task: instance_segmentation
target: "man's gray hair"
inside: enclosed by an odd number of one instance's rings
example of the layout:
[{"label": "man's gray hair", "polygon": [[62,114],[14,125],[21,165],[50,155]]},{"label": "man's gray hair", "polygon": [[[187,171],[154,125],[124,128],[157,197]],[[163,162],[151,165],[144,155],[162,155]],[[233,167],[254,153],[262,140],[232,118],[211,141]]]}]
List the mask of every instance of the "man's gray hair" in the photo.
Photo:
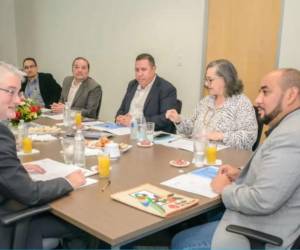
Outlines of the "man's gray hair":
[{"label": "man's gray hair", "polygon": [[19,78],[21,82],[24,80],[24,76],[26,76],[26,73],[23,72],[14,66],[10,64],[6,63],[2,61],[0,61],[0,82],[1,82],[4,76],[8,73],[10,73],[14,75]]}]

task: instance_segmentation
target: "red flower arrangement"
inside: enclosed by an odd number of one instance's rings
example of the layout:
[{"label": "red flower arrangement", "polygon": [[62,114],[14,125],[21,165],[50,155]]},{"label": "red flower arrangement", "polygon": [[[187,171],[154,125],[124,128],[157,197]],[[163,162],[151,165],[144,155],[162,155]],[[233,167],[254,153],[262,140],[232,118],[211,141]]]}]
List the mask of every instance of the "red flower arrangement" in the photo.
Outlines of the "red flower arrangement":
[{"label": "red flower arrangement", "polygon": [[20,120],[24,120],[24,122],[30,122],[36,119],[41,115],[41,111],[40,106],[37,105],[32,99],[28,98],[26,99],[24,99],[21,103],[16,109],[16,114],[15,118],[11,120],[11,122],[14,126],[18,125]]}]

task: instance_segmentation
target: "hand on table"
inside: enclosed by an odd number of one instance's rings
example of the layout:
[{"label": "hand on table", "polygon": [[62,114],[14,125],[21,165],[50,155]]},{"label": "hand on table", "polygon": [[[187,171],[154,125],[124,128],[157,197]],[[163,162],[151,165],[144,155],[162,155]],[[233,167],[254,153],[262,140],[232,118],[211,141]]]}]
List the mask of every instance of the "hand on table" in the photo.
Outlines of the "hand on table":
[{"label": "hand on table", "polygon": [[130,114],[125,114],[127,115],[120,115],[116,117],[116,122],[117,124],[129,127],[131,125],[131,121],[132,117]]},{"label": "hand on table", "polygon": [[53,103],[51,106],[51,111],[55,113],[59,113],[63,112],[64,108],[64,104],[62,103]]},{"label": "hand on table", "polygon": [[235,181],[238,177],[240,174],[240,169],[237,168],[227,164],[220,166],[219,171],[220,173],[225,174],[226,174],[228,178],[232,181]]},{"label": "hand on table", "polygon": [[29,164],[25,164],[23,165],[27,172],[29,173],[42,174],[46,173],[46,171],[40,166],[36,164],[32,164],[28,163]]},{"label": "hand on table", "polygon": [[215,193],[220,194],[221,194],[226,186],[230,185],[232,181],[229,178],[226,174],[219,171],[216,177],[212,180],[211,185],[212,188]]},{"label": "hand on table", "polygon": [[65,177],[69,182],[72,185],[73,189],[77,189],[78,188],[86,183],[86,179],[82,171],[81,170],[77,170],[73,172]]},{"label": "hand on table", "polygon": [[221,132],[214,131],[212,132],[208,132],[207,135],[206,134],[208,140],[215,141],[222,141],[224,138],[224,134]]}]

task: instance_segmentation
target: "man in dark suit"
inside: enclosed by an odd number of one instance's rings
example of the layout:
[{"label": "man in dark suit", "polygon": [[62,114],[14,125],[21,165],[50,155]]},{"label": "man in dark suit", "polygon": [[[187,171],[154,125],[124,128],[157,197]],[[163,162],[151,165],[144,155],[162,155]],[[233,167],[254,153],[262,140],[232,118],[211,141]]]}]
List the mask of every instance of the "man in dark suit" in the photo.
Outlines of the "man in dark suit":
[{"label": "man in dark suit", "polygon": [[51,74],[47,73],[39,73],[37,64],[35,58],[25,58],[23,61],[23,69],[27,76],[26,76],[25,80],[22,84],[21,91],[23,91],[26,98],[30,98],[36,101],[39,105],[43,107],[50,108],[51,104],[58,101],[60,97],[61,93],[61,87],[56,81]]},{"label": "man in dark suit", "polygon": [[88,60],[82,57],[78,57],[73,60],[72,67],[73,76],[69,76],[64,79],[63,84],[62,91],[59,103],[54,103],[51,107],[53,112],[62,112],[64,108],[64,104],[67,102],[71,105],[71,109],[81,110],[83,116],[97,119],[101,104],[102,94],[102,90],[100,85],[93,79],[89,75],[90,64],[89,64]]},{"label": "man in dark suit", "polygon": [[124,97],[120,107],[116,115],[116,123],[126,126],[130,126],[132,118],[135,118],[143,114],[147,122],[155,122],[155,130],[161,130],[172,133],[175,132],[175,127],[169,120],[165,118],[165,112],[170,108],[176,108],[177,97],[176,88],[170,83],[157,75],[156,74],[156,68],[154,58],[149,54],[141,54],[136,58],[135,67],[135,75],[136,79],[131,81],[128,85],[127,91]]},{"label": "man in dark suit", "polygon": [[[19,93],[24,73],[13,66],[0,61],[0,216],[15,210],[15,207],[40,205],[51,201],[61,197],[67,194],[85,183],[85,178],[81,171],[76,171],[72,173],[64,178],[58,178],[48,181],[40,181],[34,182],[27,173],[26,168],[34,172],[40,172],[44,170],[36,165],[30,165],[24,166],[17,157],[15,140],[14,136],[2,121],[15,118],[15,108],[20,102],[20,95]],[[66,233],[77,230],[74,227],[49,214],[41,216],[34,217],[32,221],[28,234],[28,239],[27,248],[42,249],[42,237],[61,237]],[[0,248],[10,248],[11,240],[11,235],[13,231],[13,227],[5,227],[0,224]]]}]

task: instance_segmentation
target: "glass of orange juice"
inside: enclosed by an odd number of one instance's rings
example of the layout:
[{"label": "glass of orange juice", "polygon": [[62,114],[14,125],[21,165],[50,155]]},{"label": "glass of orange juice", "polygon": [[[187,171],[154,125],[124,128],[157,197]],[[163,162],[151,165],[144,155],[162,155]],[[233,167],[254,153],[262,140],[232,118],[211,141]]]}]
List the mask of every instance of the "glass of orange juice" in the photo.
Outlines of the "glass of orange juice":
[{"label": "glass of orange juice", "polygon": [[82,118],[81,111],[76,111],[75,113],[74,120],[75,122],[75,126],[78,127],[76,128],[81,127],[82,122]]},{"label": "glass of orange juice", "polygon": [[216,144],[212,143],[208,143],[206,149],[206,160],[208,164],[215,164],[217,159],[217,148]]},{"label": "glass of orange juice", "polygon": [[109,153],[101,151],[98,155],[98,169],[99,177],[102,178],[108,178],[110,175],[110,160]]},{"label": "glass of orange juice", "polygon": [[26,136],[24,136],[22,140],[22,148],[24,153],[31,153],[32,151],[32,139],[30,137]]}]

